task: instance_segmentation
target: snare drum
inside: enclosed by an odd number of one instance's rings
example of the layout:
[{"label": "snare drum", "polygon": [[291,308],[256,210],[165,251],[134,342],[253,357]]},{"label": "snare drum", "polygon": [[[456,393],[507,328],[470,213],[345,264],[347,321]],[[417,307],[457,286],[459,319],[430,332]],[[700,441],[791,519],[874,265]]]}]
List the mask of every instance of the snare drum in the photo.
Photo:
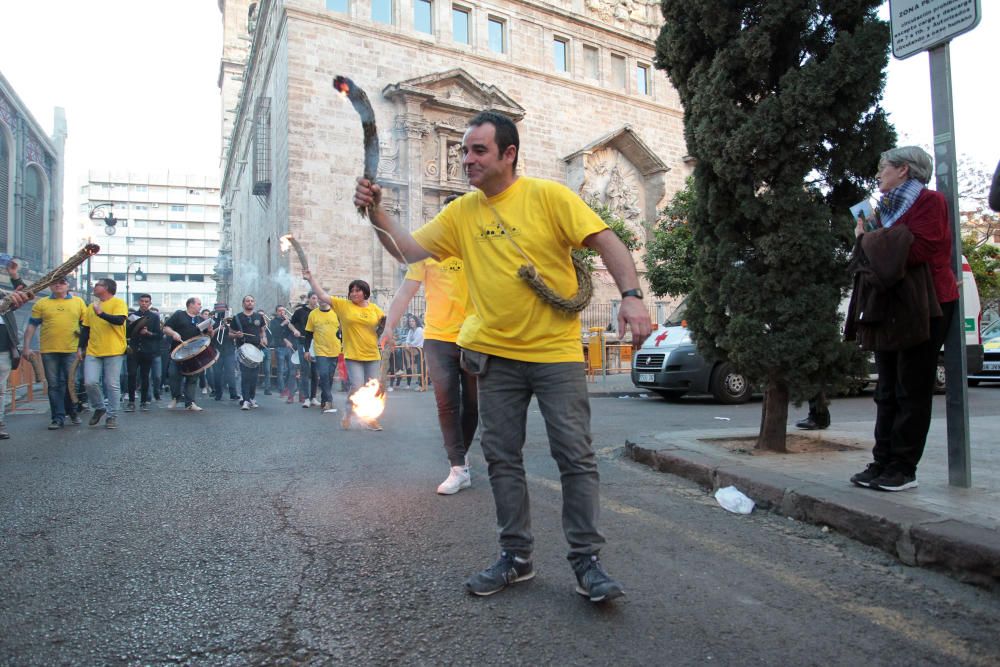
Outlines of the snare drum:
[{"label": "snare drum", "polygon": [[184,341],[171,352],[171,359],[176,362],[182,375],[194,375],[212,366],[219,359],[219,352],[211,346],[211,338],[206,336],[198,336]]},{"label": "snare drum", "polygon": [[245,343],[238,348],[238,359],[241,364],[249,368],[256,368],[263,362],[264,356],[263,351],[254,345],[249,343]]}]

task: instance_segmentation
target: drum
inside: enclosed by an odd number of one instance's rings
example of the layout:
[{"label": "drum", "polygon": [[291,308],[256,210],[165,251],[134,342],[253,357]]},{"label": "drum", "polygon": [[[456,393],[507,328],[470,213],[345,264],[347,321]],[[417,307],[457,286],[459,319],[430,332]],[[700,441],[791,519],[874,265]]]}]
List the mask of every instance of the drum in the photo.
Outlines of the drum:
[{"label": "drum", "polygon": [[245,343],[238,348],[238,359],[241,364],[250,368],[256,368],[263,362],[264,356],[263,351],[259,348],[249,343]]},{"label": "drum", "polygon": [[219,359],[219,352],[211,346],[211,338],[207,336],[198,336],[184,341],[171,352],[171,359],[176,362],[182,375],[194,375],[212,366]]}]

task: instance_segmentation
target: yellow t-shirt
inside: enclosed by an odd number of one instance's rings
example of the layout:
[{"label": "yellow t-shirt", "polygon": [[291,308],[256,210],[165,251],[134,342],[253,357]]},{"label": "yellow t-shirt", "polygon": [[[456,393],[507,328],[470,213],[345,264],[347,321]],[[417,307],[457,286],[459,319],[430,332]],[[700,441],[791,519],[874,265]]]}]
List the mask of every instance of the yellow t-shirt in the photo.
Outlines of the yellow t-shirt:
[{"label": "yellow t-shirt", "polygon": [[378,306],[369,302],[367,306],[361,307],[356,305],[348,299],[337,297],[331,297],[332,308],[340,319],[343,337],[344,358],[359,361],[375,361],[381,359],[376,333],[376,329],[379,319],[385,314]]},{"label": "yellow t-shirt", "polygon": [[337,337],[337,331],[341,324],[335,311],[331,309],[323,312],[321,308],[315,308],[309,314],[305,328],[309,332],[313,332],[313,345],[316,356],[337,357],[341,354],[342,348],[341,342]]},{"label": "yellow t-shirt", "polygon": [[469,308],[468,292],[462,260],[451,256],[440,263],[432,258],[411,264],[406,274],[405,279],[423,283],[424,287],[426,303],[424,338],[455,343]]},{"label": "yellow t-shirt", "polygon": [[609,228],[579,196],[563,185],[550,181],[521,176],[505,192],[488,199],[479,190],[469,193],[452,202],[429,223],[414,232],[414,238],[424,248],[438,258],[458,257],[464,260],[466,277],[473,310],[466,318],[457,341],[461,347],[514,360],[533,362],[583,362],[579,317],[575,314],[565,314],[544,302],[516,272],[525,261],[494,216],[492,206],[517,244],[538,270],[548,286],[558,294],[568,297],[576,294],[578,287],[570,249],[581,247],[585,238]]},{"label": "yellow t-shirt", "polygon": [[[90,334],[86,354],[91,356],[106,357],[124,354],[126,349],[125,323],[116,326],[97,316],[92,304],[86,308],[82,325],[90,327]],[[128,308],[124,301],[116,297],[112,297],[101,303],[103,313],[110,315],[128,315]]]},{"label": "yellow t-shirt", "polygon": [[43,353],[69,353],[76,352],[79,346],[80,327],[87,305],[80,297],[73,297],[59,299],[52,297],[40,299],[34,304],[31,313],[31,320],[40,325],[40,340],[39,351]]}]

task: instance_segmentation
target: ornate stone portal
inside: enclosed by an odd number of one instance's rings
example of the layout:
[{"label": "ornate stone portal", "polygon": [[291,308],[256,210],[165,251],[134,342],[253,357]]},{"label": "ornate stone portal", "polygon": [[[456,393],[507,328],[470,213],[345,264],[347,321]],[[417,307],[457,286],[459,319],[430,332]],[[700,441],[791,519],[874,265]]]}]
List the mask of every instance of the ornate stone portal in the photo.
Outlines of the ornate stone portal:
[{"label": "ornate stone portal", "polygon": [[462,170],[461,139],[469,119],[483,109],[495,109],[509,116],[516,122],[523,118],[525,111],[514,100],[494,86],[480,82],[460,68],[391,84],[383,89],[383,95],[396,106],[393,143],[396,147],[397,163],[393,174],[386,173],[381,181],[399,189],[398,204],[406,203],[405,210],[410,212],[401,219],[412,229],[421,226],[437,213],[447,195],[466,192],[469,188]]}]

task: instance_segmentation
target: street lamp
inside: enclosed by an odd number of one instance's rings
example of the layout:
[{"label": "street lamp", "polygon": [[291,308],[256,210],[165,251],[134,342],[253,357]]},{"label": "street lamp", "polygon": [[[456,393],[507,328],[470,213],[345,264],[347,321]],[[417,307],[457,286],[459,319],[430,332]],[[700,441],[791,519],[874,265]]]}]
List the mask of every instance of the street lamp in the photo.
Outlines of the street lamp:
[{"label": "street lamp", "polygon": [[113,216],[113,203],[101,203],[92,208],[89,214],[90,219],[97,220],[103,220],[105,224],[105,234],[111,236],[116,233],[116,225],[120,221]]},{"label": "street lamp", "polygon": [[135,279],[140,282],[145,281],[146,276],[141,269],[141,261],[135,261],[129,263],[126,268],[126,303],[129,308],[132,304],[130,298],[130,285],[129,278],[133,264],[138,267],[135,272]]}]

